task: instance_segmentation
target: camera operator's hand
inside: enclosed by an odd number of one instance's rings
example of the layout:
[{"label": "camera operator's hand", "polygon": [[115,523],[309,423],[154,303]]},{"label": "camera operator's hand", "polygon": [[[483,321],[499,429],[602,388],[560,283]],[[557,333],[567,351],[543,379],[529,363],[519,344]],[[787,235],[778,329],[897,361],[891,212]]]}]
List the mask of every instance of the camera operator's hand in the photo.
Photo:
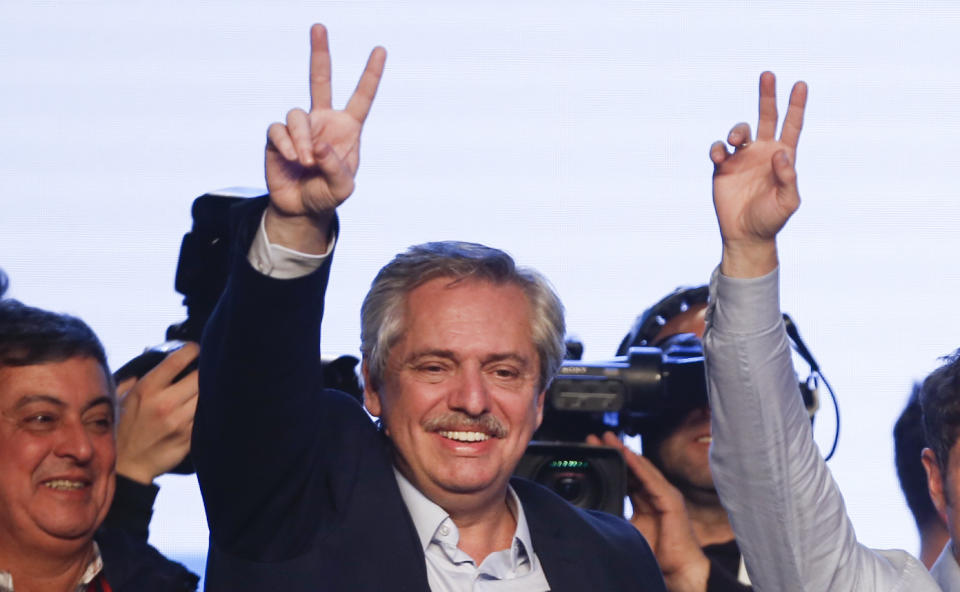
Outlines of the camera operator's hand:
[{"label": "camera operator's hand", "polygon": [[605,432],[602,439],[592,435],[588,436],[587,443],[592,445],[616,447],[623,455],[630,473],[628,480],[628,492],[633,510],[631,522],[644,536],[653,550],[660,565],[667,588],[672,592],[705,592],[710,572],[710,563],[698,544],[680,491],[672,485],[650,461],[627,448],[613,432]]},{"label": "camera operator's hand", "polygon": [[188,343],[181,348],[173,352],[139,380],[132,378],[122,381],[117,387],[120,411],[117,433],[117,473],[139,483],[150,484],[154,478],[177,466],[189,453],[194,414],[197,406],[198,372],[194,370],[177,382],[171,381],[199,355],[199,346],[195,343]]},{"label": "camera operator's hand", "polygon": [[760,78],[758,127],[756,141],[752,140],[750,126],[745,123],[736,124],[728,134],[727,141],[735,150],[731,153],[720,140],[710,147],[710,157],[715,166],[713,177],[713,198],[723,241],[722,273],[730,277],[758,277],[770,272],[777,266],[776,235],[800,204],[795,159],[807,95],[807,85],[797,81],[792,90],[788,109],[779,140],[775,138],[778,117],[775,90],[775,76],[770,72],[764,72]]},{"label": "camera operator's hand", "polygon": [[331,106],[331,71],[327,32],[322,25],[316,24],[311,29],[310,87],[311,107],[309,114],[300,108],[289,110],[285,124],[275,122],[268,129],[265,159],[266,182],[270,193],[270,206],[267,211],[266,228],[271,242],[302,252],[321,253],[326,251],[329,227],[335,208],[348,198],[354,188],[354,179],[359,163],[359,146],[362,127],[374,99],[384,66],[387,52],[380,46],[373,50],[354,93],[343,110],[334,110]]}]

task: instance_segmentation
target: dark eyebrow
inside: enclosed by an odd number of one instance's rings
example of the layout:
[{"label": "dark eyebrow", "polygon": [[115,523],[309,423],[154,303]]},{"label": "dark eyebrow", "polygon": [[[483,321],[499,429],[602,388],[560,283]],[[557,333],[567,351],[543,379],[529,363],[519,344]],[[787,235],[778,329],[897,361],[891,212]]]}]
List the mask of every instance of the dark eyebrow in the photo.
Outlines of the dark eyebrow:
[{"label": "dark eyebrow", "polygon": [[[65,402],[53,396],[40,394],[28,395],[21,398],[15,406],[15,409],[19,409],[31,404],[41,402],[51,404],[61,408],[67,407]],[[112,410],[114,407],[113,399],[108,396],[100,396],[86,404],[81,411],[85,411],[102,404],[107,404]]]},{"label": "dark eyebrow", "polygon": [[87,411],[97,406],[104,404],[108,405],[110,407],[111,411],[114,410],[114,402],[112,398],[108,396],[101,396],[91,401],[84,406],[83,411]]},{"label": "dark eyebrow", "polygon": [[18,409],[33,403],[44,402],[63,408],[67,405],[58,398],[48,395],[36,394],[38,395],[28,395],[21,398],[14,407]]}]

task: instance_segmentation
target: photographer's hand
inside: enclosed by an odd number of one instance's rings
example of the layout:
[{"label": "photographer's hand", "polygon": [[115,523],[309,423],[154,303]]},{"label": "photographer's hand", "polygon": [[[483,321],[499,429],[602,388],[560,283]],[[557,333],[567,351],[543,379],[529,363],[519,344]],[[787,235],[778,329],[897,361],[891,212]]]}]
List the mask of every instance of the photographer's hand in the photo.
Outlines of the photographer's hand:
[{"label": "photographer's hand", "polygon": [[266,181],[270,194],[270,203],[266,215],[266,230],[271,242],[305,253],[322,253],[326,251],[330,224],[336,208],[353,193],[354,180],[359,164],[359,146],[362,127],[374,99],[384,66],[387,52],[381,47],[375,48],[371,53],[356,89],[343,111],[331,108],[331,72],[327,30],[317,23],[311,29],[310,87],[311,107],[309,114],[301,109],[293,109],[287,113],[286,124],[274,123],[268,129],[265,162]]},{"label": "photographer's hand", "polygon": [[588,436],[586,443],[599,446],[603,445],[617,448],[623,455],[630,473],[628,491],[633,511],[631,522],[644,536],[653,550],[660,565],[667,588],[672,592],[705,592],[710,572],[710,563],[698,544],[680,491],[672,485],[650,461],[627,448],[613,432],[604,432],[602,440],[594,435]]},{"label": "photographer's hand", "polygon": [[178,465],[186,456],[189,451],[198,390],[198,374],[196,369],[177,382],[171,381],[199,355],[199,346],[195,343],[189,343],[173,352],[139,380],[132,378],[118,384],[117,392],[120,403],[120,412],[117,430],[117,473],[143,484],[150,484],[153,479]]},{"label": "photographer's hand", "polygon": [[745,123],[736,124],[728,134],[727,141],[735,149],[731,154],[720,140],[710,147],[710,158],[714,164],[713,185],[713,198],[723,241],[723,255],[720,269],[725,276],[747,278],[765,275],[777,267],[776,235],[800,204],[795,165],[797,144],[802,127],[808,86],[803,82],[797,82],[792,89],[789,105],[779,140],[775,138],[778,117],[775,90],[775,76],[769,71],[760,76],[759,103],[759,117],[756,140],[752,141],[750,127]]}]

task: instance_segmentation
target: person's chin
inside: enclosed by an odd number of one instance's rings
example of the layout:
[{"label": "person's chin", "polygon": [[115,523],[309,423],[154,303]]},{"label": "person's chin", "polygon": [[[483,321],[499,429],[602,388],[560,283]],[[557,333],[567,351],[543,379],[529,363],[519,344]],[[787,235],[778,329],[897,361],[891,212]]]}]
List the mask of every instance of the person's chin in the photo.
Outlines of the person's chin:
[{"label": "person's chin", "polygon": [[66,540],[79,539],[91,536],[105,516],[105,512],[101,506],[93,503],[88,500],[87,503],[65,503],[41,506],[38,510],[36,520],[41,529],[52,536]]},{"label": "person's chin", "polygon": [[86,517],[74,517],[70,519],[47,520],[39,524],[40,529],[56,544],[70,545],[87,544],[92,538],[100,521]]},{"label": "person's chin", "polygon": [[464,494],[477,494],[492,490],[499,485],[500,477],[492,468],[472,466],[460,466],[458,467],[450,467],[448,471],[444,471],[443,475],[438,481],[443,489],[451,493]]}]

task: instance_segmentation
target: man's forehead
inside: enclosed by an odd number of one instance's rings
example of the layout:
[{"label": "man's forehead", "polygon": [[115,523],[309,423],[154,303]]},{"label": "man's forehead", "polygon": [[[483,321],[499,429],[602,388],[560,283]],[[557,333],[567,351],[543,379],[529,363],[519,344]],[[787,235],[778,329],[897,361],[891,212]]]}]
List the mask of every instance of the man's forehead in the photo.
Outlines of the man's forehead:
[{"label": "man's forehead", "polygon": [[452,278],[441,277],[420,285],[408,295],[400,331],[391,347],[391,358],[399,354],[395,361],[403,363],[417,357],[431,354],[452,358],[473,357],[487,359],[513,357],[519,359],[536,358],[537,353],[532,327],[531,308],[526,294],[520,286],[513,283],[497,283],[487,280],[473,278],[454,282]]},{"label": "man's forehead", "polygon": [[404,330],[410,330],[415,322],[420,330],[447,327],[452,323],[485,323],[473,329],[485,333],[489,331],[510,334],[517,332],[530,333],[532,308],[526,294],[520,286],[510,283],[501,284],[483,280],[470,279],[451,283],[450,278],[440,278],[422,284],[408,294],[405,303]]},{"label": "man's forehead", "polygon": [[438,313],[438,306],[446,310],[485,309],[495,314],[512,313],[520,313],[529,321],[532,308],[527,295],[522,286],[512,282],[496,282],[482,278],[469,278],[459,279],[447,277],[437,277],[420,284],[408,293],[404,299],[404,307],[407,315],[414,311],[428,315]]},{"label": "man's forehead", "polygon": [[6,410],[22,407],[34,403],[45,403],[64,407],[77,406],[85,409],[100,404],[115,405],[110,381],[100,363],[94,358],[84,356],[61,360],[21,366],[8,366],[0,367],[0,405]]}]

